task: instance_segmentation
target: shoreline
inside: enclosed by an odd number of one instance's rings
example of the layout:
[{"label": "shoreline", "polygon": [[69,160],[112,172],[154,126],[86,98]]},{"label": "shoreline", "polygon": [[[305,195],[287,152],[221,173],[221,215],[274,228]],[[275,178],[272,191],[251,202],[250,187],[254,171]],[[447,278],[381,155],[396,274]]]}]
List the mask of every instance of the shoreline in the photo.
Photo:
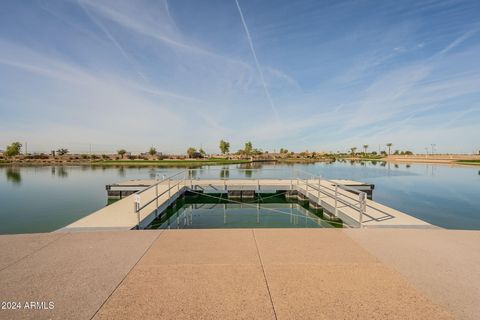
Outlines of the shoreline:
[{"label": "shoreline", "polygon": [[112,167],[119,166],[146,167],[150,166],[155,167],[176,167],[174,166],[183,167],[197,166],[220,165],[243,164],[254,163],[249,160],[178,160],[114,160],[110,161],[69,161],[71,162],[63,161],[53,161],[49,162],[39,161],[30,161],[26,162],[22,161],[0,162],[0,167],[5,166],[17,166],[21,167],[38,166],[73,166]]},{"label": "shoreline", "polygon": [[23,161],[19,160],[11,161],[0,161],[0,167],[7,166],[20,166],[24,167],[33,166],[99,166],[112,167],[116,166],[157,167],[195,167],[200,166],[221,165],[267,163],[272,162],[280,164],[309,164],[330,162],[353,161],[360,162],[364,161],[373,162],[403,163],[408,164],[412,163],[419,164],[431,164],[446,165],[464,167],[476,167],[480,166],[480,157],[472,159],[458,158],[447,159],[443,158],[431,159],[414,157],[416,158],[368,158],[346,157],[345,158],[301,159],[295,158],[264,160],[257,161],[253,160],[240,160],[222,159],[186,160],[105,160],[83,161]]}]

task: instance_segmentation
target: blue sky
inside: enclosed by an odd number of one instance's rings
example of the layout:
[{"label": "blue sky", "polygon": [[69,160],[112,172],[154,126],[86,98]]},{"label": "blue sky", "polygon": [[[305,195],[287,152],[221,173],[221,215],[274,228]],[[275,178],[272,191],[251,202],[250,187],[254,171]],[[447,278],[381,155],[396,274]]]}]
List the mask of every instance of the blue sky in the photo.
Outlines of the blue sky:
[{"label": "blue sky", "polygon": [[135,151],[142,151],[152,145],[165,152],[183,152],[190,145],[217,152],[219,139],[230,140],[233,150],[239,149],[245,141],[251,140],[255,147],[270,150],[286,147],[291,150],[343,151],[351,147],[367,144],[375,151],[391,141],[395,148],[424,152],[426,147],[436,143],[438,152],[472,152],[480,147],[480,1],[290,1],[235,0],[107,1],[25,1],[5,0],[0,3],[0,147],[14,140],[28,141],[30,151],[47,151],[62,146],[78,152],[87,151],[91,143],[95,152],[110,152],[122,147]]}]

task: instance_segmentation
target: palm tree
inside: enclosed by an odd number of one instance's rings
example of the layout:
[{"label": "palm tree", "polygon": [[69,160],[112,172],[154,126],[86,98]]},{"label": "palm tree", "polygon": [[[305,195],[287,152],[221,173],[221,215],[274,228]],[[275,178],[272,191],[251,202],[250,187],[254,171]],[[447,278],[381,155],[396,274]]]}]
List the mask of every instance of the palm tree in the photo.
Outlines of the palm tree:
[{"label": "palm tree", "polygon": [[391,147],[394,145],[391,143],[387,143],[386,145],[388,148],[388,155],[390,155],[391,151]]},{"label": "palm tree", "polygon": [[363,147],[365,155],[367,152],[367,150],[369,146],[370,145],[364,144]]},{"label": "palm tree", "polygon": [[356,155],[355,154],[357,148],[356,147],[352,147],[351,150],[352,155]]}]

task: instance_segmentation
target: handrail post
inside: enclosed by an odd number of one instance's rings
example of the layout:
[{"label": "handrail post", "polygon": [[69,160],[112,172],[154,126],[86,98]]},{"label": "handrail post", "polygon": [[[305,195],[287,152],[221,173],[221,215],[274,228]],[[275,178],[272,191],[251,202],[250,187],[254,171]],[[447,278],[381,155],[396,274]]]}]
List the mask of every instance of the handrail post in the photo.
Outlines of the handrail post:
[{"label": "handrail post", "polygon": [[257,180],[257,191],[259,194],[260,190],[260,183],[258,178]]},{"label": "handrail post", "polygon": [[155,217],[158,218],[158,206],[159,208],[158,200],[159,196],[158,195],[158,185],[157,183],[155,187],[156,195],[156,202]]},{"label": "handrail post", "polygon": [[169,197],[168,201],[170,201],[171,193],[171,182],[169,177],[168,179],[168,197]]},{"label": "handrail post", "polygon": [[309,199],[308,194],[308,176],[305,180],[305,187],[307,200]]},{"label": "handrail post", "polygon": [[189,169],[190,185],[190,189],[194,190],[193,189],[193,181],[192,177],[193,179],[192,169]]},{"label": "handrail post", "polygon": [[365,195],[367,195],[363,192],[360,192],[359,195],[359,220],[360,228],[364,227],[363,226],[363,216],[365,209]]},{"label": "handrail post", "polygon": [[318,201],[320,205],[321,190],[321,178],[319,175],[318,184]]},{"label": "handrail post", "polygon": [[335,209],[334,213],[335,217],[338,217],[338,184],[335,184]]},{"label": "handrail post", "polygon": [[138,221],[137,230],[141,229],[140,228],[140,209],[139,211],[140,205],[140,197],[137,193],[134,197],[134,211],[137,215],[137,219]]},{"label": "handrail post", "polygon": [[259,220],[260,214],[260,210],[259,212],[260,206],[259,202],[258,204],[257,202],[257,225],[260,221]]}]

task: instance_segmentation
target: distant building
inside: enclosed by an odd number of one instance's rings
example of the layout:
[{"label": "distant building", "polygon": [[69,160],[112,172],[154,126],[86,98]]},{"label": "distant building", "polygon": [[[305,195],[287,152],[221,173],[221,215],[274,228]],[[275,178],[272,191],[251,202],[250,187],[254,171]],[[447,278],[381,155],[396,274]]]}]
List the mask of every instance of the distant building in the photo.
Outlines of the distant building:
[{"label": "distant building", "polygon": [[203,158],[203,156],[200,152],[196,151],[192,154],[192,158]]}]

